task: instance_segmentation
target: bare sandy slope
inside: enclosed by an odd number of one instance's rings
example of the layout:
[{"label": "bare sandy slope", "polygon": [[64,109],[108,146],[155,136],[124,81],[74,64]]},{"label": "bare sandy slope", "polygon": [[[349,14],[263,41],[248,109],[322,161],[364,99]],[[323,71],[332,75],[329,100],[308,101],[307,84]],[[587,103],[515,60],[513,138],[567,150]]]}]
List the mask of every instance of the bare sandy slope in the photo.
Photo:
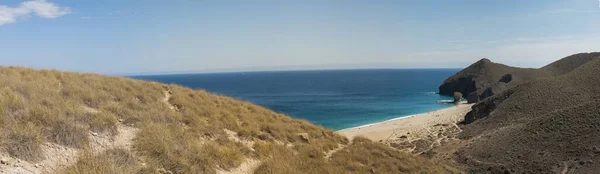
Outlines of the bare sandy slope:
[{"label": "bare sandy slope", "polygon": [[[456,133],[460,131],[456,123],[462,120],[467,112],[471,110],[471,104],[461,104],[456,106],[431,112],[416,115],[404,118],[393,119],[387,121],[369,125],[341,130],[336,132],[351,139],[357,136],[362,136],[378,142],[383,142],[387,144],[398,143],[407,141],[412,142],[427,138],[448,137],[453,138],[450,136],[444,134]],[[410,149],[407,151],[415,151]]]},{"label": "bare sandy slope", "polygon": [[[42,146],[45,159],[37,163],[33,163],[26,161],[14,158],[7,154],[0,153],[0,173],[15,174],[27,174],[50,173],[58,173],[63,168],[73,164],[78,160],[81,150],[75,148],[67,147],[51,143],[46,143]],[[121,149],[131,150],[132,141],[138,129],[127,126],[119,125],[117,130],[118,134],[114,136],[105,133],[97,134],[99,133],[90,132],[89,138],[92,140],[90,144],[91,149],[94,154],[99,154],[109,149],[123,148]]]}]

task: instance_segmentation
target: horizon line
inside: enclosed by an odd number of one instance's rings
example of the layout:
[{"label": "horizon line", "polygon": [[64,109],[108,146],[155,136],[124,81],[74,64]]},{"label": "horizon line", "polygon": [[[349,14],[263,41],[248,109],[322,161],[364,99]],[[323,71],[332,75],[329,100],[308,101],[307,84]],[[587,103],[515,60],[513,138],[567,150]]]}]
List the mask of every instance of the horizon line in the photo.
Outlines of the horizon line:
[{"label": "horizon line", "polygon": [[285,69],[277,70],[279,69],[263,70],[234,70],[228,71],[230,70],[218,71],[185,71],[163,72],[158,72],[136,73],[129,73],[111,74],[114,75],[127,77],[144,76],[170,75],[196,74],[217,74],[240,73],[250,73],[273,72],[297,72],[320,71],[338,71],[361,70],[431,70],[454,69],[462,69],[460,68],[333,68],[329,69]]}]

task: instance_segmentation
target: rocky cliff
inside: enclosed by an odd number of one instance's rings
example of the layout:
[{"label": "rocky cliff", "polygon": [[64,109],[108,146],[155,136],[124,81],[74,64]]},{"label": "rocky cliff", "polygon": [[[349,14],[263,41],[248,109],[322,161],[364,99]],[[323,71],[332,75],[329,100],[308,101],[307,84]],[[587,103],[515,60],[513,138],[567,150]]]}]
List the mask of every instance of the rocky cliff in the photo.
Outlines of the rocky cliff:
[{"label": "rocky cliff", "polygon": [[[460,92],[467,97],[469,103],[474,103],[491,96],[496,93],[500,92],[505,89],[503,84],[499,83],[509,83],[512,81],[512,77],[511,73],[522,69],[495,63],[485,58],[478,61],[454,75],[445,80],[439,88],[439,93],[442,95],[451,95],[455,92]],[[510,78],[510,81],[506,81]]]}]

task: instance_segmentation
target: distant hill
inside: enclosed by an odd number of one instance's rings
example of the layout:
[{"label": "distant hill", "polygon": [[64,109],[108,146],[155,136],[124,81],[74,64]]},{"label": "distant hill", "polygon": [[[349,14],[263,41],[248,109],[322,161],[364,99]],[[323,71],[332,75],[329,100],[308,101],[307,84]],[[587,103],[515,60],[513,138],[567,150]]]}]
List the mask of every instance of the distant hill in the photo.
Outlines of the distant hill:
[{"label": "distant hill", "polygon": [[194,90],[183,87],[117,77],[63,72],[51,70],[37,70],[14,67],[2,67],[0,73],[0,171],[7,173],[217,173],[434,173],[453,173],[453,169],[433,163],[422,158],[396,151],[384,145],[362,138],[356,138],[351,141],[328,130],[302,120],[294,119],[253,104],[199,90]]},{"label": "distant hill", "polygon": [[[467,144],[459,148],[455,159],[467,168],[470,173],[498,173],[502,172],[531,173],[597,173],[600,169],[600,130],[600,53],[581,53],[564,58],[540,69],[517,69],[487,62],[475,63],[483,66],[471,66],[464,72],[477,71],[487,73],[479,73],[475,83],[481,87],[476,89],[494,88],[496,95],[488,96],[482,101],[473,106],[473,110],[466,116],[460,137]],[[508,83],[502,88],[492,83],[505,73],[512,74],[514,80]],[[441,86],[448,86],[453,82],[449,79],[449,83]],[[464,73],[456,76],[465,77]],[[461,88],[447,89],[445,90],[456,90]]]},{"label": "distant hill", "polygon": [[600,55],[600,53],[582,53],[567,57],[539,69],[531,69],[512,67],[501,64],[495,63],[486,58],[480,60],[445,80],[439,87],[439,94],[451,96],[455,92],[461,92],[467,98],[470,103],[474,103],[504,91],[520,84],[536,79],[566,74]]}]

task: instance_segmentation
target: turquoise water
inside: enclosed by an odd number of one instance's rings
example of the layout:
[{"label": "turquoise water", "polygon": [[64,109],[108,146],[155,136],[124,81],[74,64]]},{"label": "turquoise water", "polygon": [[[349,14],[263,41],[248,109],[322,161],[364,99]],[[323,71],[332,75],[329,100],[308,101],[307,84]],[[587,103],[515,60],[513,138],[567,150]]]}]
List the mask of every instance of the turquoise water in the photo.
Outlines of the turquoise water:
[{"label": "turquoise water", "polygon": [[383,121],[394,118],[432,111],[453,106],[451,105],[438,103],[439,100],[451,100],[453,97],[441,96],[435,93],[438,87],[446,78],[459,71],[458,69],[387,69],[383,70],[338,70],[304,71],[258,72],[232,73],[164,75],[136,76],[132,78],[179,84],[196,89],[204,89],[208,91],[252,102],[293,117],[305,119],[315,124],[337,130]]}]

